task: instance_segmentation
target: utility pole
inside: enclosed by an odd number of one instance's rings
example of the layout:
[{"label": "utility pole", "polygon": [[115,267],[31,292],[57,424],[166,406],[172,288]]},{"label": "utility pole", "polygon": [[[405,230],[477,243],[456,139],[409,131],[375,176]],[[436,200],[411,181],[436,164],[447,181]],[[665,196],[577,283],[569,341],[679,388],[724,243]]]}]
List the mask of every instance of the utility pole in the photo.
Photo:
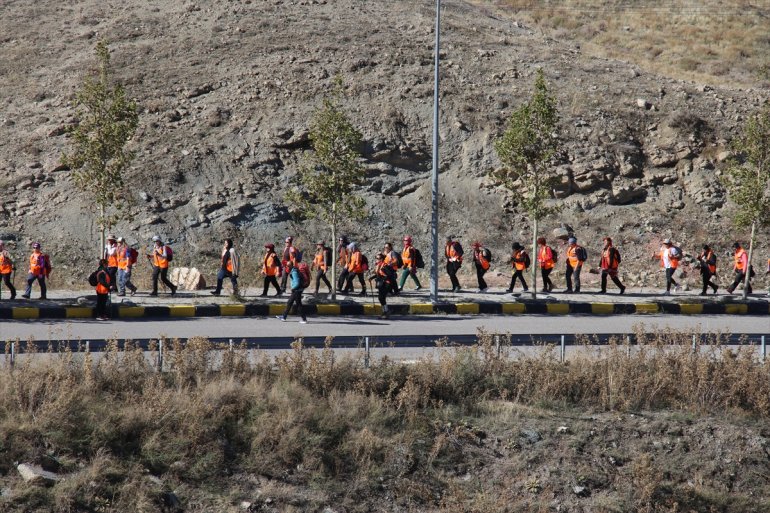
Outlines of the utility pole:
[{"label": "utility pole", "polygon": [[432,218],[431,222],[432,252],[432,257],[430,281],[430,299],[433,304],[438,303],[438,268],[439,248],[438,215],[439,200],[438,196],[439,146],[439,71],[440,49],[440,22],[441,0],[436,0],[435,40],[434,71],[434,103],[432,169]]}]

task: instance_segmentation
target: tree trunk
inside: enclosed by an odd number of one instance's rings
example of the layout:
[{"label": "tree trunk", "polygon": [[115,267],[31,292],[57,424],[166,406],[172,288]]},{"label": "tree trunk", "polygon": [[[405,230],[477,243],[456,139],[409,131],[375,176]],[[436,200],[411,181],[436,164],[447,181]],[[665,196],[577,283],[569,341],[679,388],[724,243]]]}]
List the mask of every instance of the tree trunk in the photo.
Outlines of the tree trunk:
[{"label": "tree trunk", "polygon": [[533,235],[532,244],[533,242],[532,251],[531,261],[532,269],[532,299],[537,299],[537,247],[538,225],[538,221],[537,217],[534,217],[533,222]]},{"label": "tree trunk", "polygon": [[745,300],[748,296],[748,289],[750,285],[751,279],[751,271],[753,251],[753,246],[755,237],[756,221],[752,223],[752,226],[749,244],[748,259],[747,265],[745,270],[744,285],[742,297]]},{"label": "tree trunk", "polygon": [[100,218],[99,222],[100,230],[100,246],[98,254],[98,258],[101,259],[105,257],[104,253],[106,245],[106,241],[105,210],[105,206],[100,204]]},{"label": "tree trunk", "polygon": [[333,254],[332,259],[332,269],[331,290],[331,300],[336,300],[337,269],[338,251],[337,237],[336,235],[337,227],[336,206],[336,202],[332,204],[332,221],[331,225],[332,231],[332,238],[331,242]]}]

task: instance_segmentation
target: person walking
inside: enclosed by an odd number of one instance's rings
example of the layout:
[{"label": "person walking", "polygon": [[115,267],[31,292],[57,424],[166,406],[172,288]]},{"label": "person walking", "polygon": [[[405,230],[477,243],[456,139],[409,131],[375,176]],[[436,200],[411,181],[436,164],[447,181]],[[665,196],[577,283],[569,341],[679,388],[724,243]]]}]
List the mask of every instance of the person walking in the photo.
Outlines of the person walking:
[{"label": "person walking", "polygon": [[155,235],[152,239],[154,246],[151,253],[147,255],[153,269],[152,278],[152,292],[148,295],[153,296],[158,296],[158,283],[159,279],[167,287],[171,290],[171,295],[175,296],[178,287],[169,281],[168,276],[169,261],[171,260],[173,253],[171,249],[165,244],[159,236]]},{"label": "person walking", "polygon": [[286,290],[287,281],[289,277],[287,263],[290,262],[296,267],[296,254],[297,250],[293,245],[293,237],[289,236],[285,238],[285,245],[282,253],[281,262],[282,267],[281,284],[281,291],[283,294]]},{"label": "person walking", "polygon": [[666,281],[666,290],[663,295],[671,295],[671,286],[673,285],[676,291],[681,290],[678,284],[674,279],[674,275],[678,267],[681,256],[681,250],[672,243],[671,239],[666,238],[663,242],[659,255],[661,267],[664,269]]},{"label": "person walking", "polygon": [[[131,296],[135,295],[137,288],[131,281],[132,270],[137,261],[138,255],[137,250],[129,246],[123,237],[118,237],[117,242],[117,279],[118,283],[117,292],[117,296],[122,297],[126,295],[126,287],[131,291]],[[108,260],[108,272],[109,274],[109,258]]]},{"label": "person walking", "polygon": [[416,249],[413,245],[413,241],[412,237],[407,235],[403,239],[403,249],[401,253],[403,265],[399,282],[399,291],[403,291],[406,280],[410,275],[416,286],[414,290],[419,290],[422,288],[418,276],[417,278],[418,258],[418,253]]},{"label": "person walking", "polygon": [[[748,255],[742,246],[739,242],[735,242],[733,246],[734,248],[734,265],[735,279],[731,285],[727,289],[728,294],[732,294],[738,285],[745,282],[745,286],[749,295],[753,292],[750,280],[752,270],[749,265],[748,259]],[[750,273],[747,279],[746,273]]]},{"label": "person walking", "polygon": [[283,314],[276,317],[282,321],[286,321],[292,307],[292,306],[296,306],[296,312],[301,318],[300,324],[306,324],[307,320],[303,310],[302,299],[302,295],[304,288],[301,275],[293,260],[287,260],[286,267],[288,269],[289,283],[291,294],[288,300]]},{"label": "person walking", "polygon": [[601,278],[601,288],[600,293],[604,295],[607,291],[607,278],[610,277],[613,282],[620,290],[619,294],[624,294],[626,288],[618,278],[618,268],[621,261],[621,256],[619,251],[613,245],[613,240],[609,237],[604,237],[603,241],[604,245],[600,260]]},{"label": "person walking", "polygon": [[336,286],[337,288],[337,292],[343,292],[348,275],[348,268],[350,257],[350,253],[348,249],[349,241],[347,236],[343,235],[339,237],[337,252],[338,256],[337,263],[340,273],[338,277]]},{"label": "person walking", "polygon": [[29,260],[29,270],[27,278],[27,286],[25,292],[22,297],[30,300],[32,285],[36,280],[39,285],[41,294],[40,299],[44,300],[47,299],[47,293],[46,280],[50,275],[52,268],[50,258],[47,254],[42,253],[40,242],[34,242],[32,246],[33,251]]},{"label": "person walking", "polygon": [[109,320],[108,309],[108,301],[111,288],[111,278],[109,272],[109,260],[104,258],[99,260],[99,267],[95,273],[96,283],[95,288],[97,299],[95,312],[96,316],[96,320],[102,321]]},{"label": "person walking", "polygon": [[378,253],[375,258],[376,260],[374,271],[368,278],[371,284],[372,279],[378,292],[378,299],[382,309],[381,319],[388,319],[390,315],[387,303],[387,296],[390,291],[397,278],[396,272],[390,264],[385,261],[386,257],[383,253]]},{"label": "person walking", "polygon": [[513,272],[510,285],[506,292],[512,293],[515,287],[517,280],[520,280],[523,288],[523,292],[528,292],[528,286],[523,273],[528,269],[531,264],[531,259],[523,246],[519,242],[514,242],[512,246],[511,265],[512,263]]},{"label": "person walking", "polygon": [[446,270],[451,282],[452,288],[452,292],[457,292],[461,291],[460,283],[457,277],[457,273],[461,267],[463,258],[463,249],[459,241],[455,241],[453,236],[446,236],[445,252],[446,264]]},{"label": "person walking", "polygon": [[550,277],[550,275],[554,269],[557,258],[557,254],[547,243],[544,237],[537,238],[537,243],[539,247],[537,259],[541,270],[541,275],[543,282],[543,287],[542,292],[551,292],[553,289],[553,283]]},{"label": "person walking", "polygon": [[717,259],[715,254],[709,245],[703,245],[703,250],[697,258],[700,265],[700,271],[702,279],[702,289],[701,296],[705,296],[708,287],[712,288],[714,294],[717,294],[718,286],[711,280],[716,274],[716,267]]},{"label": "person walking", "polygon": [[0,239],[0,280],[8,289],[10,293],[10,300],[14,300],[16,296],[16,290],[12,282],[12,274],[15,268],[10,254],[5,247],[5,242]]},{"label": "person walking", "polygon": [[364,256],[356,242],[353,242],[348,245],[348,250],[350,254],[346,284],[343,293],[346,294],[350,294],[354,293],[353,280],[357,277],[360,283],[362,289],[359,295],[362,296],[366,296],[367,291],[364,277],[364,273],[367,269]]},{"label": "person walking", "polygon": [[488,287],[486,282],[484,276],[491,266],[488,250],[486,250],[480,242],[476,241],[471,244],[473,252],[473,260],[476,272],[479,292],[483,293],[487,291]]},{"label": "person walking", "polygon": [[277,255],[275,251],[275,246],[271,242],[264,245],[266,252],[263,258],[263,263],[261,272],[264,277],[263,293],[259,297],[266,297],[268,292],[269,287],[272,283],[276,290],[276,296],[280,296],[282,292],[276,277],[282,273],[283,269],[280,263]]},{"label": "person walking", "polygon": [[107,265],[106,269],[110,277],[111,291],[117,291],[117,275],[119,266],[118,263],[118,244],[115,235],[111,234],[107,238],[107,242],[104,251],[103,258],[107,260]]},{"label": "person walking", "polygon": [[330,295],[333,289],[330,282],[326,275],[332,262],[332,248],[325,246],[325,241],[320,240],[316,244],[316,253],[311,268],[316,270],[315,285],[315,290],[314,295],[318,296],[319,292],[320,283],[322,280],[327,287]]},{"label": "person walking", "polygon": [[234,246],[234,241],[230,238],[226,238],[224,242],[220,258],[220,267],[217,276],[217,284],[215,290],[210,293],[213,295],[220,296],[225,278],[230,278],[233,292],[233,295],[238,296],[238,285],[237,280],[239,273],[239,256]]},{"label": "person walking", "polygon": [[[383,253],[385,264],[390,266],[394,271],[396,275],[401,267],[403,264],[401,255],[393,249],[393,244],[389,242],[384,245]],[[399,290],[397,280],[389,281],[391,288],[390,292],[394,295],[399,295]]]},{"label": "person walking", "polygon": [[[583,264],[587,258],[587,252],[583,247],[578,245],[576,237],[569,237],[568,242],[566,265],[566,271],[565,275],[567,288],[564,293],[580,293],[580,276]],[[574,289],[573,287],[574,280]]]}]

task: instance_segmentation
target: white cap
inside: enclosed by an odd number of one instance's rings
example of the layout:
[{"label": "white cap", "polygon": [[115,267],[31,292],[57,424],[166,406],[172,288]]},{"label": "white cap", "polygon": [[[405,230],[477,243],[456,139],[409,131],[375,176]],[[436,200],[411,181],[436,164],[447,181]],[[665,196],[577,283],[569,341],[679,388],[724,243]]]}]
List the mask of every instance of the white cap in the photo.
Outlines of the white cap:
[{"label": "white cap", "polygon": [[669,245],[670,243],[671,245],[671,239],[667,238],[663,240],[663,244]]},{"label": "white cap", "polygon": [[155,242],[162,241],[160,237],[156,235],[152,237],[152,241]]}]

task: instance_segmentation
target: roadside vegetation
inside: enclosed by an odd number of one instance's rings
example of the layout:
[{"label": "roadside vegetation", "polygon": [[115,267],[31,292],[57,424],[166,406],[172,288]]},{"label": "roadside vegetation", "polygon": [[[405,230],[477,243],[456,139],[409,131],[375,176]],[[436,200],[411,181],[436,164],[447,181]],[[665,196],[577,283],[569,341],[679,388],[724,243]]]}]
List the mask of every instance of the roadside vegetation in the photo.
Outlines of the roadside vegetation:
[{"label": "roadside vegetation", "polygon": [[[645,334],[640,327],[640,345],[591,346],[590,340],[564,364],[551,346],[521,353],[482,333],[482,343],[472,348],[441,348],[437,357],[404,364],[382,357],[366,369],[362,354],[341,357],[331,350],[306,350],[299,344],[275,359],[238,349],[215,352],[205,338],[171,345],[161,374],[154,359],[128,346],[121,350],[116,343],[96,360],[89,354],[62,352],[39,358],[20,358],[11,370],[6,359],[0,378],[0,509],[5,512],[306,511],[470,511],[554,511],[557,504],[567,511],[713,511],[736,512],[768,511],[770,492],[770,369],[757,358],[756,347],[725,348],[716,334],[711,345],[692,348],[692,334]],[[23,482],[15,468],[21,462],[39,465],[65,478],[48,486]]]},{"label": "roadside vegetation", "polygon": [[582,43],[585,54],[628,61],[636,64],[646,70],[672,77],[715,85],[739,87],[755,87],[770,84],[770,39],[767,28],[770,7],[766,3],[747,0],[700,0],[649,0],[633,2],[618,0],[570,0],[552,3],[535,0],[501,0],[505,10],[520,19],[531,22],[556,39]]}]

